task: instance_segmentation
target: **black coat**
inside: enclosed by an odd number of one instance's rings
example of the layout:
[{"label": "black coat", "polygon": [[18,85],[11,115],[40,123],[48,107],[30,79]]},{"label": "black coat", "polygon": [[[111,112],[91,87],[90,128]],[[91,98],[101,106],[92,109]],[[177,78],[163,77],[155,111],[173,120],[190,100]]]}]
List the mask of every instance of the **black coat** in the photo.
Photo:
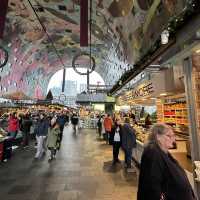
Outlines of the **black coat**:
[{"label": "black coat", "polygon": [[74,115],[71,117],[71,122],[73,125],[77,125],[79,121],[79,120],[78,116]]},{"label": "black coat", "polygon": [[[112,128],[110,136],[111,145],[112,143],[113,145],[115,133],[117,126],[116,125]],[[119,129],[120,139],[120,143],[122,143],[122,127],[123,126],[119,125],[120,131]]]},{"label": "black coat", "polygon": [[125,123],[122,127],[122,147],[124,150],[131,149],[135,148],[136,146],[136,138],[135,131],[131,126],[130,124]]},{"label": "black coat", "polygon": [[32,120],[29,119],[29,118],[26,118],[22,119],[21,127],[21,131],[25,133],[29,133],[30,131],[30,129],[32,125]]},{"label": "black coat", "polygon": [[138,192],[137,196],[137,200],[160,200],[161,194],[165,194],[165,200],[195,200],[194,194],[185,172],[180,166],[176,160],[168,153],[168,154],[161,150],[159,146],[155,144],[149,144],[144,150],[141,161],[141,166],[139,180]]}]

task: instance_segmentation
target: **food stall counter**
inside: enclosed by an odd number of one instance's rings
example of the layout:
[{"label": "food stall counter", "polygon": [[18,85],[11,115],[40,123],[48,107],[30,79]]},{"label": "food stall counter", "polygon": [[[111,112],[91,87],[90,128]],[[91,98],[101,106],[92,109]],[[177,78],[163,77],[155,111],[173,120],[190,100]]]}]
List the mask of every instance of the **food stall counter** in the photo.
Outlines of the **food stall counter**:
[{"label": "food stall counter", "polygon": [[142,154],[144,149],[144,145],[147,140],[149,134],[149,130],[147,129],[145,129],[137,125],[134,125],[133,127],[136,132],[136,141],[137,145],[135,149],[133,151],[133,155],[132,155],[135,162],[139,165],[140,165],[141,159]]}]

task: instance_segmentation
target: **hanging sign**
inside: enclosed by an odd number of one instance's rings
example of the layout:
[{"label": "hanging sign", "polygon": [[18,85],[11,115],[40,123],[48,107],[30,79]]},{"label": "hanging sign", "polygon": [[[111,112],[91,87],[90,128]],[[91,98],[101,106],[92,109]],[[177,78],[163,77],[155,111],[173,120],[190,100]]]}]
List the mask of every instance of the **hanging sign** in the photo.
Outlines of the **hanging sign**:
[{"label": "hanging sign", "polygon": [[132,98],[136,98],[145,97],[151,95],[154,91],[153,83],[151,82],[146,84],[145,84],[138,87],[137,89],[133,90],[132,94]]},{"label": "hanging sign", "polygon": [[127,102],[131,100],[136,99],[147,97],[152,95],[155,91],[154,84],[151,82],[148,82],[144,83],[140,85],[135,89],[131,91],[126,92],[124,95],[120,97],[120,101],[125,102]]}]

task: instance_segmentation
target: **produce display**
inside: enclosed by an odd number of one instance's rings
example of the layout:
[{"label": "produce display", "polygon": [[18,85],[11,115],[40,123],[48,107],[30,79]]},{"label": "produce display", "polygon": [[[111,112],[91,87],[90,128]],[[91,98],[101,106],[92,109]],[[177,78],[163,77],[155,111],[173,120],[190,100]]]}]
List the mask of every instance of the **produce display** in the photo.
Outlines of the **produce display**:
[{"label": "produce display", "polygon": [[135,125],[132,127],[135,129],[136,133],[136,139],[143,143],[145,143],[147,141],[149,133],[148,135],[148,131],[145,131],[142,127]]},{"label": "produce display", "polygon": [[0,138],[2,136],[3,137],[7,135],[7,132],[3,129],[0,127]]},{"label": "produce display", "polygon": [[7,132],[3,129],[0,127],[0,142],[4,140],[4,139],[7,134]]},{"label": "produce display", "polygon": [[176,126],[181,125],[188,125],[188,118],[187,113],[186,102],[180,102],[182,103],[165,104],[164,105],[164,122],[172,124],[175,124]]},{"label": "produce display", "polygon": [[184,126],[188,126],[188,117],[187,106],[185,101],[181,101],[183,102],[170,103],[166,104],[166,103],[157,102],[158,114],[157,119],[158,117],[158,122],[162,122],[167,123],[173,126],[174,127]]}]

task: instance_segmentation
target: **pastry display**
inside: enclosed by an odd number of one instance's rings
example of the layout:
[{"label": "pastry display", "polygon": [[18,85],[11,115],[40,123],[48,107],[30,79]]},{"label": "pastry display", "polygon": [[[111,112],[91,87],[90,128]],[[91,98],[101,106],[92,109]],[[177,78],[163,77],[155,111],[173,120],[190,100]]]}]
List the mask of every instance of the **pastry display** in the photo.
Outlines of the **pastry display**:
[{"label": "pastry display", "polygon": [[147,132],[149,131],[147,131],[141,127],[136,125],[134,125],[133,128],[135,129],[136,133],[136,139],[141,142],[144,143],[147,141],[149,133]]}]

